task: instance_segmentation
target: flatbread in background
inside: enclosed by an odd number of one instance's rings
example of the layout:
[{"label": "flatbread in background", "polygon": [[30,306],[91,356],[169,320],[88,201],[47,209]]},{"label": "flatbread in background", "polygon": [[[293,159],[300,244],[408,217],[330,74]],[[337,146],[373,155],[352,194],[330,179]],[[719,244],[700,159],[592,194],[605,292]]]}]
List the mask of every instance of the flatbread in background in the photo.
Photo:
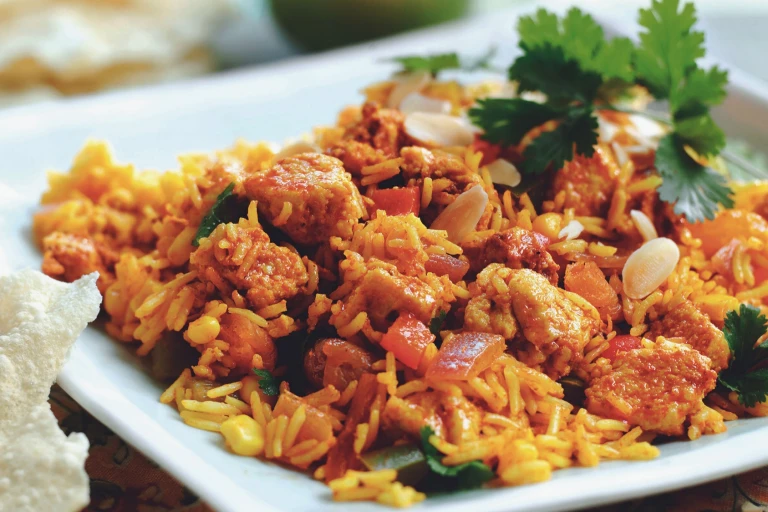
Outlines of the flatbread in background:
[{"label": "flatbread in background", "polygon": [[98,314],[101,297],[96,286],[97,274],[90,274],[70,284],[58,282],[34,270],[25,270],[8,276],[0,276],[0,509],[19,512],[46,511],[74,512],[83,508],[89,501],[89,484],[84,465],[88,452],[88,441],[84,435],[77,433],[66,436],[60,429],[47,401],[50,388],[80,333]]},{"label": "flatbread in background", "polygon": [[214,60],[208,45],[220,28],[237,14],[236,0],[0,0],[0,97],[16,98],[87,93],[111,87],[164,80],[203,73],[214,69]]}]

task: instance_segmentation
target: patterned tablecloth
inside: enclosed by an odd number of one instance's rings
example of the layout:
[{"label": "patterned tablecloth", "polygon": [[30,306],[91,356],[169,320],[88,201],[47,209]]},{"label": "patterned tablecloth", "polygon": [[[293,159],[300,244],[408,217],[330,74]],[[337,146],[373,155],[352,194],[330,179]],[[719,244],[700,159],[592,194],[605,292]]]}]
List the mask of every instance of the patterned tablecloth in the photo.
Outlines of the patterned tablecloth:
[{"label": "patterned tablecloth", "polygon": [[[90,441],[90,455],[86,463],[86,469],[91,478],[91,504],[86,508],[88,512],[212,512],[210,508],[196,496],[159,467],[121,439],[80,407],[58,386],[53,387],[50,398],[51,407],[65,433],[74,431],[85,433]],[[726,479],[692,488],[601,508],[598,512],[740,512],[768,511],[768,467]]]}]

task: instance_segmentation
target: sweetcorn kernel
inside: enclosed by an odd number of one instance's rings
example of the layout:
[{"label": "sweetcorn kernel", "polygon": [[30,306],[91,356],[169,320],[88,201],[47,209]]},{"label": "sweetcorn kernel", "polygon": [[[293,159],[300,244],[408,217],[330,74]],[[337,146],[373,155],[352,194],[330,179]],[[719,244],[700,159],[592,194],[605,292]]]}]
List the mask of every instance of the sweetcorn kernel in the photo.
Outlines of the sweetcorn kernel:
[{"label": "sweetcorn kernel", "polygon": [[208,315],[204,315],[192,322],[191,322],[186,334],[190,342],[197,344],[205,344],[215,340],[220,331],[220,323],[214,318]]},{"label": "sweetcorn kernel", "polygon": [[234,453],[244,456],[256,456],[262,453],[265,442],[263,428],[252,417],[245,415],[238,415],[225,420],[221,425],[220,430],[226,441],[226,443]]}]

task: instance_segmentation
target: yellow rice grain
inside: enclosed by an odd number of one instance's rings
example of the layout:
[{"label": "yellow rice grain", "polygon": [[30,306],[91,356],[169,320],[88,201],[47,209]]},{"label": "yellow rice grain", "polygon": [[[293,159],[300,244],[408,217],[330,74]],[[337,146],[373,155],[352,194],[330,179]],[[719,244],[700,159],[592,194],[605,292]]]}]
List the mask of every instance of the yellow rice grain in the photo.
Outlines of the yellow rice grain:
[{"label": "yellow rice grain", "polygon": [[188,368],[183,370],[179,377],[161,394],[160,399],[160,403],[168,404],[172,402],[175,396],[176,390],[184,387],[189,379],[191,378],[191,372]]},{"label": "yellow rice grain", "polygon": [[264,328],[268,327],[267,320],[253,312],[249,310],[242,308],[230,307],[227,312],[234,314],[242,316],[248,319],[252,322],[260,327]]},{"label": "yellow rice grain", "polygon": [[292,213],[292,204],[286,200],[283,204],[281,211],[277,217],[272,222],[274,226],[281,226],[287,223]]},{"label": "yellow rice grain", "polygon": [[206,394],[208,398],[214,399],[229,395],[241,389],[242,387],[242,381],[237,381],[235,382],[226,384],[213,388],[209,389]]},{"label": "yellow rice grain", "polygon": [[225,403],[229,405],[237,408],[242,414],[246,414],[251,415],[251,409],[249,405],[242,401],[231,396],[226,396]]}]

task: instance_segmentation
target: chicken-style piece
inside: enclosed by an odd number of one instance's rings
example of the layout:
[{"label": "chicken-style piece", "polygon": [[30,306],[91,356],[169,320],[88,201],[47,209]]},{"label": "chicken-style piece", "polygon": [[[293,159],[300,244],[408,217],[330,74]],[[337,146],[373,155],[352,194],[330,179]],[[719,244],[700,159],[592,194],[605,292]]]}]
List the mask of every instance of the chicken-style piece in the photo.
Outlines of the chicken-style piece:
[{"label": "chicken-style piece", "polygon": [[658,336],[663,336],[667,338],[680,338],[686,343],[710,359],[712,368],[717,372],[727,367],[730,357],[730,349],[722,331],[713,324],[707,314],[700,311],[691,301],[685,301],[666,314],[663,318],[652,323],[647,337],[654,339]]},{"label": "chicken-style piece", "polygon": [[275,367],[277,360],[277,349],[273,340],[265,329],[257,325],[247,317],[237,314],[225,313],[220,320],[220,334],[216,337],[230,345],[225,355],[222,359],[222,363],[231,367],[229,377],[234,377],[249,374],[253,368],[253,356],[257,354],[261,357],[264,369],[271,371]]},{"label": "chicken-style piece", "polygon": [[437,204],[450,204],[453,196],[464,191],[471,185],[483,183],[481,177],[470,169],[463,158],[453,154],[436,149],[429,149],[417,146],[403,147],[399,154],[403,161],[400,166],[404,178],[420,181],[428,177],[436,180],[447,178],[445,186],[432,198]]},{"label": "chicken-style piece", "polygon": [[[412,313],[420,322],[428,323],[443,306],[444,298],[439,296],[431,286],[418,278],[401,274],[394,266],[371,266],[355,287],[348,297],[344,299],[341,315],[331,317],[331,323],[337,326],[351,320],[360,312],[366,312],[374,328],[385,332],[392,320],[391,315],[406,311]],[[447,290],[451,289],[450,281],[446,276],[439,278]]]},{"label": "chicken-style piece", "polygon": [[594,261],[581,261],[569,264],[566,268],[564,279],[564,286],[566,290],[577,294],[584,298],[597,309],[602,319],[610,318],[616,322],[621,316],[622,307],[617,293],[607,281],[603,272]]},{"label": "chicken-style piece", "polygon": [[369,372],[374,359],[370,352],[348,341],[337,338],[320,339],[305,355],[304,362],[305,374],[311,384],[318,388],[331,385],[342,392],[353,380],[358,380],[364,372]]},{"label": "chicken-style piece", "polygon": [[260,226],[248,224],[243,221],[237,224],[220,224],[190,257],[190,265],[192,269],[197,270],[199,279],[204,282],[210,283],[228,298],[235,289],[243,294],[255,309],[274,304],[284,299],[289,299],[300,293],[308,280],[308,273],[299,255],[290,249],[273,244]]},{"label": "chicken-style piece", "polygon": [[465,328],[502,335],[508,341],[514,341],[518,359],[530,366],[539,369],[555,380],[569,373],[572,366],[582,360],[584,347],[597,332],[600,324],[598,311],[583,298],[552,285],[544,276],[530,269],[511,269],[495,262],[478,274],[476,282],[469,287],[473,296],[465,310]]},{"label": "chicken-style piece", "polygon": [[362,106],[360,121],[346,128],[343,141],[329,149],[329,154],[341,160],[347,171],[358,177],[362,168],[371,165],[396,157],[407,139],[403,129],[404,116],[398,111],[393,109],[380,108],[376,103],[368,102]]},{"label": "chicken-style piece", "polygon": [[684,431],[684,423],[703,407],[702,399],[716,386],[717,373],[710,368],[710,359],[684,344],[674,343],[662,339],[652,348],[640,348],[618,353],[610,364],[607,359],[598,360],[604,365],[597,370],[601,375],[592,378],[586,391],[586,407],[592,413],[629,422],[633,426],[639,426],[644,430],[667,435],[681,435]]},{"label": "chicken-style piece", "polygon": [[43,253],[42,272],[51,277],[68,282],[72,282],[89,273],[98,272],[99,276],[97,283],[100,292],[104,294],[106,290],[115,279],[113,269],[118,257],[117,253],[98,243],[89,237],[60,232],[53,232],[43,239]]},{"label": "chicken-style piece", "polygon": [[[245,187],[248,197],[257,200],[259,213],[299,244],[315,244],[324,242],[334,235],[348,240],[352,235],[353,227],[365,213],[364,204],[357,188],[339,160],[333,157],[317,153],[306,153],[281,160],[270,169],[256,173],[246,180]],[[283,213],[286,203],[290,204],[291,214],[285,219]]]},{"label": "chicken-style piece", "polygon": [[609,207],[612,196],[616,186],[616,181],[620,170],[609,150],[597,145],[593,157],[578,156],[568,162],[555,174],[552,191],[553,197],[562,191],[566,192],[564,208],[574,208],[576,215],[604,217]]},{"label": "chicken-style piece", "polygon": [[512,269],[530,269],[543,275],[555,286],[558,281],[559,266],[547,250],[548,240],[544,235],[518,227],[513,227],[506,231],[494,234],[484,239],[481,245],[468,246],[465,253],[469,259],[473,271],[478,272],[492,263],[501,263]]},{"label": "chicken-style piece", "polygon": [[437,436],[444,438],[449,442],[458,444],[478,440],[481,421],[481,415],[477,407],[466,398],[462,396],[452,396],[436,391],[426,391],[412,394],[403,399],[394,396],[389,399],[385,407],[383,415],[383,421],[387,428],[396,428],[414,437],[419,438],[422,426],[429,425],[434,430]]}]

